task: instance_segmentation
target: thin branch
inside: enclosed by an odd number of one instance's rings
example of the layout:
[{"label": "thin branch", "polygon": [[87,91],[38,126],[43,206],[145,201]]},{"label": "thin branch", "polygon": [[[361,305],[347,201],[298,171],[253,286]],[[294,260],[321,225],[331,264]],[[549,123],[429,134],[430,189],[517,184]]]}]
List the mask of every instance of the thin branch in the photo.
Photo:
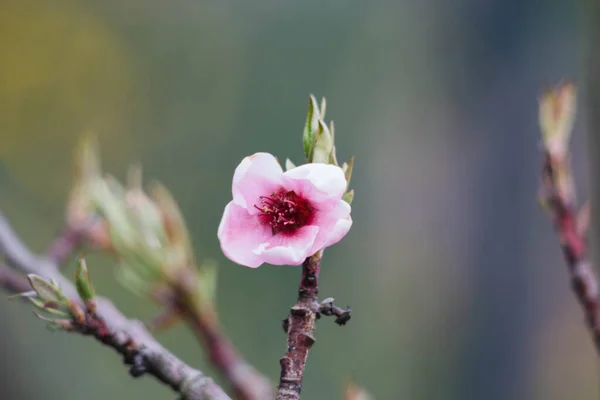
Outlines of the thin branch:
[{"label": "thin branch", "polygon": [[13,293],[25,292],[31,290],[31,287],[28,282],[24,275],[14,270],[7,266],[0,266],[0,287],[3,287],[10,292]]},{"label": "thin branch", "polygon": [[317,318],[320,318],[321,315],[330,316],[336,316],[335,323],[341,326],[345,325],[349,321],[351,317],[351,307],[341,308],[333,304],[333,299],[329,298],[321,302],[319,310],[319,314],[317,314]]},{"label": "thin branch", "polygon": [[302,266],[302,274],[298,292],[298,302],[290,309],[290,314],[283,324],[284,329],[287,334],[287,340],[286,355],[280,360],[281,372],[276,400],[299,400],[300,396],[304,371],[309,351],[315,342],[315,333],[316,321],[322,313],[326,315],[338,314],[338,324],[343,325],[350,317],[350,309],[343,310],[332,305],[332,299],[327,299],[323,304],[319,304],[318,297],[318,281],[322,251],[305,260]]},{"label": "thin branch", "polygon": [[546,206],[554,221],[556,229],[559,235],[562,249],[568,268],[573,289],[584,311],[589,329],[593,337],[598,352],[600,352],[600,302],[597,278],[589,259],[587,242],[579,224],[574,204],[574,196],[570,195],[571,190],[565,190],[561,185],[562,180],[572,182],[569,170],[565,164],[565,159],[554,157],[547,151],[544,157],[544,163],[542,173],[542,182]]},{"label": "thin branch", "polygon": [[[140,322],[126,319],[109,300],[98,298],[95,316],[84,325],[87,330],[79,329],[81,333],[91,334],[104,344],[114,349],[125,357],[125,363],[132,366],[130,372],[133,377],[149,374],[181,394],[181,399],[192,400],[232,400],[213,380],[180,360],[159,344],[148,332]],[[12,267],[25,274],[36,274],[46,278],[54,278],[66,296],[84,307],[73,284],[59,272],[57,264],[51,259],[34,255],[18,237],[2,214],[0,214],[0,252]],[[2,281],[10,289],[19,289],[11,285],[12,279]]]}]

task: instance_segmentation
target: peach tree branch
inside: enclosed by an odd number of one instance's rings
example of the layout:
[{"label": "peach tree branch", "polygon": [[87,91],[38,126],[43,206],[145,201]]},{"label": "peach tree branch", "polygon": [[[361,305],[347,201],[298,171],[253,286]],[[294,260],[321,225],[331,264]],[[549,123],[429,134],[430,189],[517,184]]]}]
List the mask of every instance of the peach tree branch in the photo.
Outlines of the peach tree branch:
[{"label": "peach tree branch", "polygon": [[0,253],[13,269],[8,273],[2,268],[0,283],[7,289],[12,291],[25,289],[18,277],[17,271],[23,274],[31,274],[55,281],[62,292],[72,303],[85,310],[83,318],[65,327],[69,330],[93,336],[98,340],[123,355],[125,364],[131,366],[130,374],[135,377],[146,374],[152,376],[181,394],[182,399],[193,400],[230,400],[229,396],[210,378],[186,364],[160,345],[149,333],[140,322],[127,319],[110,301],[100,298],[95,299],[95,306],[93,312],[81,300],[73,283],[60,273],[58,265],[50,258],[37,256],[30,251],[16,234],[5,217],[0,213]]},{"label": "peach tree branch", "polygon": [[[283,321],[283,328],[287,335],[286,355],[280,359],[281,371],[276,400],[300,400],[304,373],[309,352],[316,341],[315,335],[316,321],[324,315],[337,317],[335,322],[341,326],[346,324],[350,319],[350,308],[343,309],[333,305],[333,298],[328,298],[319,304],[318,296],[319,292],[318,283],[322,257],[324,250],[322,249],[305,259],[302,265],[302,272],[296,304],[291,308],[288,318]],[[328,126],[324,121],[326,106],[324,97],[320,106],[312,94],[309,98],[309,106],[303,134],[304,152],[308,163],[331,164],[341,168],[346,185],[341,200],[343,204],[351,205],[354,197],[354,190],[348,190],[352,173],[354,161],[352,156],[348,162],[340,166],[337,159],[334,138],[334,126],[332,121]],[[285,168],[290,169],[294,167],[288,159]]]},{"label": "peach tree branch", "polygon": [[[97,144],[93,137],[84,137],[76,153],[75,178],[67,208],[67,225],[81,230],[86,247],[112,255],[117,263],[117,277],[125,287],[140,296],[156,302],[165,309],[153,322],[161,328],[183,319],[194,331],[210,360],[230,386],[236,397],[241,400],[261,400],[272,398],[273,388],[270,382],[242,357],[221,329],[215,305],[216,281],[217,268],[214,262],[207,260],[197,263],[184,218],[174,198],[166,188],[156,182],[145,188],[142,181],[142,170],[138,164],[130,168],[125,185],[102,172]],[[49,251],[57,259],[62,258],[68,248],[79,240],[77,235],[67,234],[65,239],[50,247]]]},{"label": "peach tree branch", "polygon": [[578,213],[577,209],[573,179],[569,162],[569,149],[568,144],[575,112],[575,87],[571,84],[564,84],[547,92],[542,98],[540,104],[540,120],[544,149],[544,157],[541,178],[541,202],[553,221],[560,240],[562,250],[567,266],[573,290],[585,314],[588,327],[593,337],[598,352],[600,353],[600,295],[597,277],[589,257],[589,251],[586,236],[590,210],[588,205],[584,205]]}]

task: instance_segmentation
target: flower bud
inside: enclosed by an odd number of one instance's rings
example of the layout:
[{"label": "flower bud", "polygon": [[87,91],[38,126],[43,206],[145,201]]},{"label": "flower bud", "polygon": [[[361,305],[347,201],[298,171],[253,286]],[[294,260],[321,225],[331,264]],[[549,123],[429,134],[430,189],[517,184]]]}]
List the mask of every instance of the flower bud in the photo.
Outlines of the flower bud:
[{"label": "flower bud", "polygon": [[333,137],[329,129],[325,123],[321,119],[319,122],[318,129],[315,140],[315,143],[312,155],[312,162],[315,163],[333,164],[333,156],[334,144]]},{"label": "flower bud", "polygon": [[541,97],[540,102],[539,114],[540,124],[544,145],[547,151],[551,154],[558,157],[564,158],[568,149],[568,142],[572,131],[576,109],[576,90],[574,85],[570,83],[566,83],[548,91]]}]

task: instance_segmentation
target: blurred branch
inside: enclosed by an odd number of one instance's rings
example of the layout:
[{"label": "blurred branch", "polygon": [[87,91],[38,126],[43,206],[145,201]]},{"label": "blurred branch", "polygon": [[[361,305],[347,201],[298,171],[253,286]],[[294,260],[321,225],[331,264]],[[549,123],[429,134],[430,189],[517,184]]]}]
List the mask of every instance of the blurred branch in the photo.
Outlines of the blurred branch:
[{"label": "blurred branch", "polygon": [[[123,355],[125,364],[131,365],[130,375],[137,377],[146,374],[150,374],[182,395],[182,399],[193,400],[231,400],[213,380],[184,363],[160,345],[148,332],[139,321],[128,320],[109,300],[97,298],[95,314],[88,313],[88,317],[81,324],[73,326],[71,330],[94,336],[100,341]],[[13,230],[4,216],[0,213],[0,253],[4,255],[6,262],[15,269],[25,274],[34,274],[54,279],[68,298],[75,303],[87,308],[81,301],[73,284],[59,272],[58,266],[53,260],[68,258],[67,248],[75,249],[76,240],[63,241],[64,246],[54,259],[35,255],[27,248]],[[23,287],[16,271],[7,272],[0,266],[0,283],[7,289],[20,291],[27,288]],[[70,242],[74,246],[67,246]]]},{"label": "blurred branch", "polygon": [[272,398],[273,390],[270,382],[243,359],[226,336],[222,333],[217,324],[209,321],[200,314],[196,313],[190,317],[190,323],[193,327],[206,352],[212,364],[220,370],[224,378],[228,381],[235,393],[237,398],[241,400],[259,400]]},{"label": "blurred branch", "polygon": [[545,150],[541,177],[542,183],[542,204],[553,219],[558,234],[574,292],[585,313],[588,327],[594,339],[597,350],[600,353],[600,303],[598,281],[589,257],[589,251],[586,239],[587,223],[585,222],[590,212],[585,205],[578,214],[576,203],[573,179],[568,159],[569,155],[568,143],[575,111],[575,95],[573,85],[564,84],[545,94],[540,103],[540,119]]},{"label": "blurred branch", "polygon": [[55,238],[46,251],[45,256],[50,260],[59,268],[64,264],[67,260],[76,250],[84,240],[83,229],[76,229],[69,225],[62,230],[59,235]]},{"label": "blurred branch", "polygon": [[206,307],[202,307],[202,303],[196,300],[198,288],[189,284],[195,281],[191,277],[187,280],[183,274],[179,282],[174,288],[175,300],[182,314],[200,341],[210,361],[219,371],[223,377],[229,384],[234,392],[237,399],[244,400],[264,400],[273,398],[273,387],[269,380],[260,373],[242,357],[222,330],[215,310]]},{"label": "blurred branch", "polygon": [[14,270],[7,266],[0,266],[0,287],[4,287],[6,289],[10,292],[15,293],[24,292],[32,289],[24,275]]},{"label": "blurred branch", "polygon": [[[209,358],[240,400],[264,400],[273,397],[273,385],[247,362],[234,347],[220,327],[215,305],[217,267],[207,259],[197,265],[185,219],[176,201],[167,188],[156,182],[150,186],[148,191],[143,187],[142,170],[138,164],[130,168],[126,184],[122,185],[117,179],[102,174],[97,143],[93,137],[84,137],[76,154],[75,179],[67,209],[67,223],[71,226],[85,226],[90,221],[96,221],[84,231],[86,246],[116,255],[119,266],[117,276],[123,285],[142,297],[149,298],[159,303],[164,310],[152,323],[157,328],[169,326],[181,318],[191,326]],[[63,242],[65,246],[57,245],[50,248],[67,247],[77,241],[77,235],[67,234]]]},{"label": "blurred branch", "polygon": [[594,338],[598,350],[600,353],[600,302],[597,277],[589,260],[587,244],[582,233],[578,228],[576,212],[568,200],[561,195],[557,185],[557,179],[556,162],[550,154],[545,154],[545,160],[542,175],[542,179],[547,198],[547,206],[554,220],[555,226],[560,238],[562,250],[567,264],[573,289],[585,313],[588,326]]},{"label": "blurred branch", "polygon": [[343,310],[333,306],[332,299],[327,299],[322,306],[318,300],[318,280],[320,269],[320,264],[323,252],[319,251],[318,253],[306,259],[302,266],[302,273],[297,302],[291,309],[288,318],[284,322],[283,327],[287,334],[286,355],[280,360],[281,372],[276,400],[299,400],[300,396],[304,371],[309,351],[316,340],[315,335],[316,321],[320,316],[322,311],[325,315],[333,315],[340,314],[336,322],[341,325],[345,324],[350,318],[350,309]]}]

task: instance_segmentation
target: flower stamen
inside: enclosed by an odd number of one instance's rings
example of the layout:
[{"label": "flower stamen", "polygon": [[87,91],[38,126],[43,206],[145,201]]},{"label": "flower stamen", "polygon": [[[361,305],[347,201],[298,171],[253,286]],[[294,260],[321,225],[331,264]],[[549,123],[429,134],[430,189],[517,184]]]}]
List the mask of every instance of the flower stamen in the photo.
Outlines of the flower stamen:
[{"label": "flower stamen", "polygon": [[260,211],[259,216],[259,220],[264,224],[269,224],[272,228],[274,234],[284,231],[289,232],[306,225],[309,221],[312,214],[312,206],[293,191],[282,191],[273,193],[269,196],[259,196],[260,205],[253,206]]}]

